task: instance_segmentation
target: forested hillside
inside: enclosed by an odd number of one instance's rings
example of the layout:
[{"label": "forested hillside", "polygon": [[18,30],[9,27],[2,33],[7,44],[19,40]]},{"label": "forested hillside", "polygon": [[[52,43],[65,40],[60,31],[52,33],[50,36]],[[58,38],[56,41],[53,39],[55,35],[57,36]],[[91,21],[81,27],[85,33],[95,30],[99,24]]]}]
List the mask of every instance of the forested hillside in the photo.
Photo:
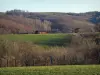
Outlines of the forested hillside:
[{"label": "forested hillside", "polygon": [[46,20],[41,21],[40,19],[35,19],[27,18],[22,16],[10,15],[4,14],[0,14],[0,33],[32,33],[37,30],[42,31],[50,31],[51,29],[51,22]]},{"label": "forested hillside", "polygon": [[83,32],[88,32],[93,31],[93,30],[95,27],[95,25],[99,24],[100,20],[100,12],[95,12],[97,11],[93,12],[79,13],[69,13],[47,12],[29,12],[21,10],[12,10],[5,12],[1,12],[0,15],[0,33],[32,33],[37,30],[40,31],[45,31],[54,32],[52,31],[58,32],[62,32],[66,33],[67,32],[71,32],[76,28],[80,28],[80,31]]}]

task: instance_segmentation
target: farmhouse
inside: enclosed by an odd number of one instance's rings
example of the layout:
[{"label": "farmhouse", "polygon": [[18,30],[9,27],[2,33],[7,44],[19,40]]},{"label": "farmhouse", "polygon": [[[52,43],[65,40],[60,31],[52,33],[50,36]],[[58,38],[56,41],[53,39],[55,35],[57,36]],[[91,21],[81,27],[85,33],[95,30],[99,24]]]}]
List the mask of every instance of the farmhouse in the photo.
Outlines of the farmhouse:
[{"label": "farmhouse", "polygon": [[36,34],[47,34],[49,32],[47,31],[39,31],[37,30],[33,33]]}]

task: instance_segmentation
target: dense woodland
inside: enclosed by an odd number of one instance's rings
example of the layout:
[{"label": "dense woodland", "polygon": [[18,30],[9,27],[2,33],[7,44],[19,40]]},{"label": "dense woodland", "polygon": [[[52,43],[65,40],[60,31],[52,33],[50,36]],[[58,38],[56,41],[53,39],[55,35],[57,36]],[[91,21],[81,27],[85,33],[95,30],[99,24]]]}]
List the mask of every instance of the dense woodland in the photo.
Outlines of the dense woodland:
[{"label": "dense woodland", "polygon": [[95,31],[100,31],[100,12],[95,11],[95,12],[78,13],[64,13],[50,12],[46,13],[48,12],[31,12],[20,10],[18,10],[14,9],[16,10],[12,10],[5,12],[1,12],[0,15],[0,32],[1,34],[6,33],[35,33],[33,32],[37,30],[39,31],[54,32],[59,32],[66,33],[66,32],[68,33],[73,31],[74,29],[79,28],[80,28],[80,32],[89,32],[93,31],[97,30]]}]

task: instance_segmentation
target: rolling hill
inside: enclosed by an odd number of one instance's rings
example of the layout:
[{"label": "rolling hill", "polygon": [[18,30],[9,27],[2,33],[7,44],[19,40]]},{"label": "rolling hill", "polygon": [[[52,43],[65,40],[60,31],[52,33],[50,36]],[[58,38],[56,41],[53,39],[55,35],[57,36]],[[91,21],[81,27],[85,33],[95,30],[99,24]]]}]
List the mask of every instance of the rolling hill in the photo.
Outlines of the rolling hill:
[{"label": "rolling hill", "polygon": [[[1,34],[6,33],[32,33],[37,30],[40,31],[56,31],[65,33],[68,32],[72,32],[72,30],[74,30],[76,28],[80,28],[80,31],[83,32],[88,32],[92,31],[96,23],[94,23],[94,18],[96,20],[95,21],[97,21],[95,18],[95,17],[99,17],[98,16],[94,16],[96,13],[97,15],[97,12],[93,12],[79,13],[62,13],[58,12],[60,13],[56,12],[28,12],[20,10],[10,10],[12,11],[2,12],[0,14],[0,32]],[[99,13],[98,15],[100,15]]]}]

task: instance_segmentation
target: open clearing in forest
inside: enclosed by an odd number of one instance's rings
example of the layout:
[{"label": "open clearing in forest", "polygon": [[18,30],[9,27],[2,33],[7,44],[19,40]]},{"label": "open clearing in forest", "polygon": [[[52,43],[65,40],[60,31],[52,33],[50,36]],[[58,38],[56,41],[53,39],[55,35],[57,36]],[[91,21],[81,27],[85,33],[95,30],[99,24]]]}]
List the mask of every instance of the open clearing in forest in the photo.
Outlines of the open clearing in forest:
[{"label": "open clearing in forest", "polygon": [[71,35],[69,34],[7,34],[3,35],[0,35],[1,38],[13,41],[26,41],[24,42],[28,41],[31,42],[35,44],[42,45],[56,46],[64,46],[69,44],[71,40]]}]

